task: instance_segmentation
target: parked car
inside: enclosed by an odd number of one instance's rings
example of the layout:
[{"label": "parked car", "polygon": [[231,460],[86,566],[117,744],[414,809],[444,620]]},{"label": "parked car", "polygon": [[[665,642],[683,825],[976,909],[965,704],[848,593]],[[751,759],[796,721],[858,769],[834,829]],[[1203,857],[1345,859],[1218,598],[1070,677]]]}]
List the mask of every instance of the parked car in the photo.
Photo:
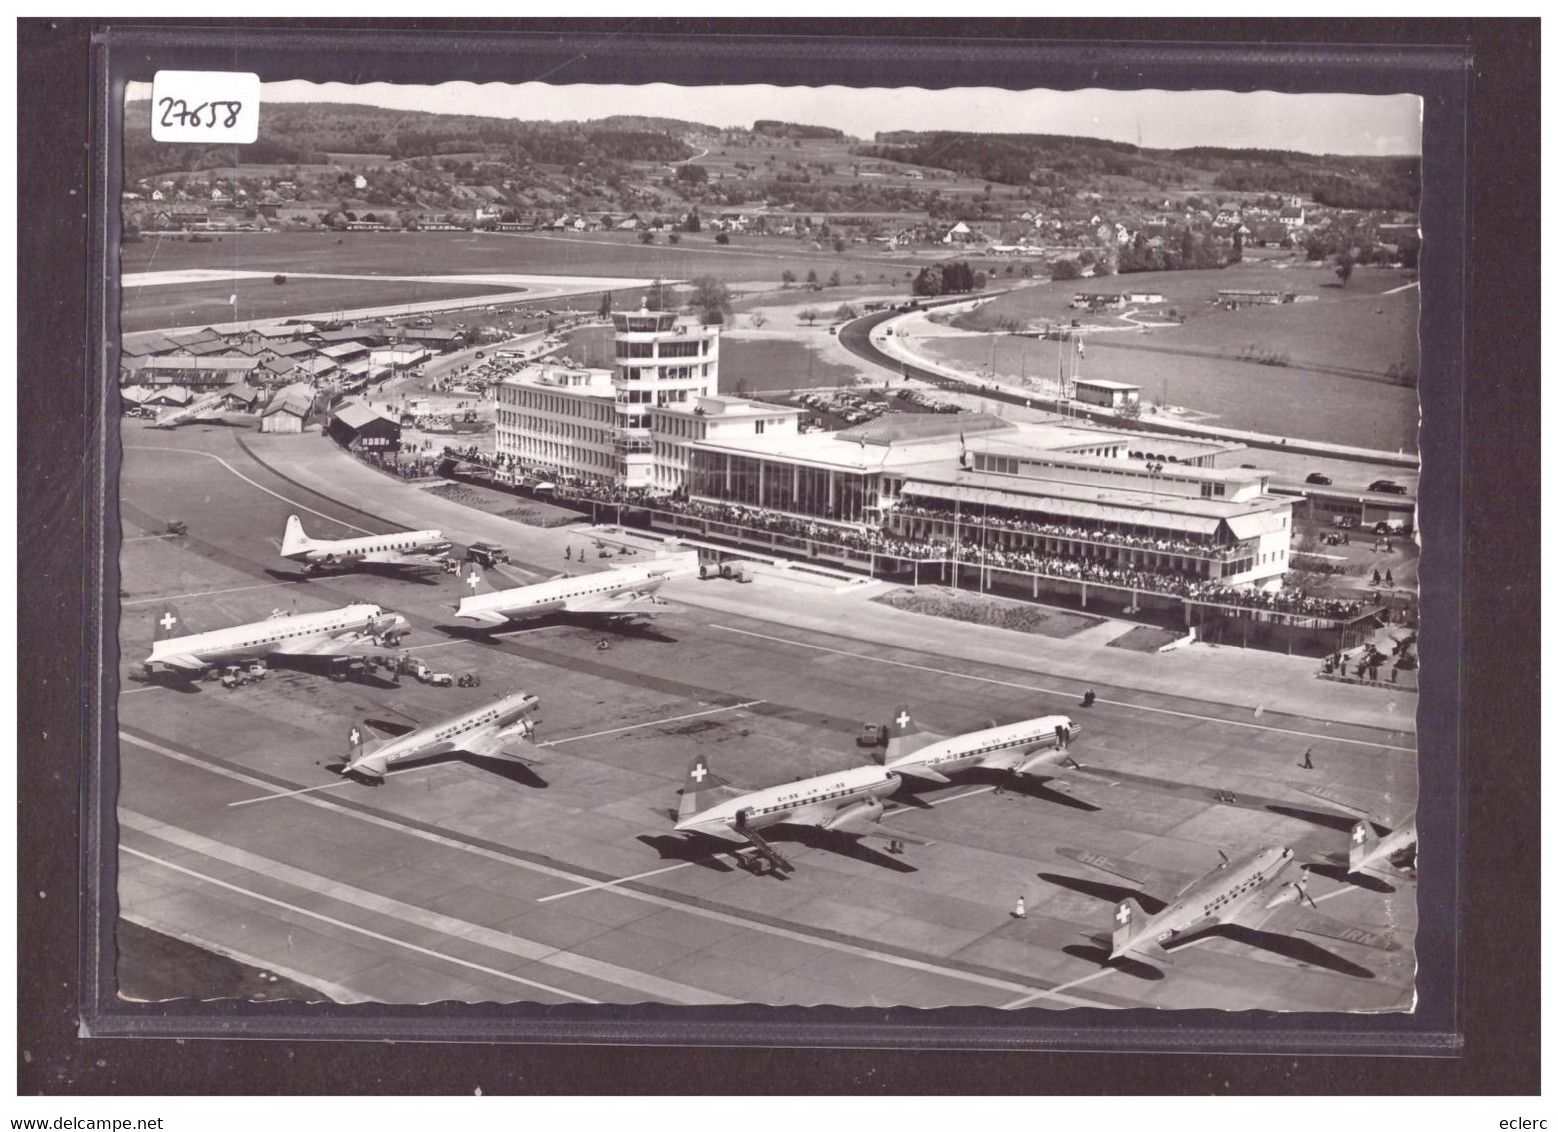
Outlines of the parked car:
[{"label": "parked car", "polygon": [[1306,484],[1323,485],[1331,485],[1333,481],[1329,476],[1319,472],[1313,472],[1308,475],[1305,480]]},{"label": "parked car", "polygon": [[1403,486],[1388,480],[1377,480],[1370,484],[1369,490],[1375,492],[1402,495],[1406,494],[1406,488]]}]

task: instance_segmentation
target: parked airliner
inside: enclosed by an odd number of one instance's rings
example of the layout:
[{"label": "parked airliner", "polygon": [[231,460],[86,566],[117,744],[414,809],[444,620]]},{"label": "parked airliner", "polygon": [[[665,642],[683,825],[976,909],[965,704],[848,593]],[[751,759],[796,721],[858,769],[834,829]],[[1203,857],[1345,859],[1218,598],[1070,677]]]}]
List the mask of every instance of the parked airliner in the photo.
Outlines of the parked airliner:
[{"label": "parked airliner", "polygon": [[314,539],[307,536],[298,515],[289,515],[280,549],[281,557],[303,563],[308,572],[358,563],[404,566],[437,566],[453,547],[438,530],[422,530],[335,540]]},{"label": "parked airliner", "polygon": [[[1307,876],[1278,884],[1279,879],[1294,859],[1294,850],[1284,847],[1263,847],[1234,862],[1220,851],[1221,863],[1199,880],[1194,881],[1157,914],[1148,915],[1134,898],[1127,897],[1116,905],[1113,933],[1109,940],[1111,961],[1133,953],[1160,962],[1172,962],[1169,951],[1204,937],[1212,928],[1236,922],[1244,914],[1307,903],[1312,910],[1315,902],[1307,893]],[[1399,947],[1394,939],[1305,910],[1295,928],[1302,932],[1389,951]],[[1058,849],[1058,854],[1142,886],[1154,869],[1086,850]]]},{"label": "parked airliner", "polygon": [[349,758],[341,773],[373,780],[382,779],[390,765],[455,752],[522,763],[530,761],[510,748],[510,744],[529,743],[535,728],[529,716],[539,704],[538,696],[519,690],[486,705],[392,738],[377,735],[364,723],[353,724],[348,734]]},{"label": "parked airliner", "polygon": [[406,618],[373,604],[353,604],[338,609],[304,614],[277,613],[262,621],[199,633],[175,635],[183,628],[183,618],[172,603],[165,603],[155,619],[153,649],[143,664],[148,674],[160,670],[195,676],[220,663],[275,657],[314,657],[360,655],[372,645],[394,647],[409,629]]},{"label": "parked airliner", "polygon": [[466,594],[456,608],[456,617],[496,628],[513,622],[558,613],[605,618],[650,617],[677,609],[654,595],[671,574],[668,565],[626,566],[593,573],[561,577],[542,582],[500,590],[490,587],[478,563],[469,563],[463,581]]},{"label": "parked airliner", "polygon": [[944,738],[920,730],[907,708],[900,708],[888,723],[888,741],[883,765],[888,771],[946,784],[950,773],[976,767],[998,769],[1022,775],[1042,766],[1073,762],[1064,747],[1080,730],[1067,715],[1050,715]]},{"label": "parked airliner", "polygon": [[189,421],[218,416],[229,394],[224,390],[201,397],[185,407],[172,409],[161,414],[151,423],[153,428],[171,428]]},{"label": "parked airliner", "polygon": [[811,826],[853,837],[881,837],[917,844],[925,844],[880,826],[884,812],[882,799],[897,791],[902,778],[880,766],[861,766],[776,786],[749,791],[738,790],[712,772],[705,754],[695,755],[687,775],[674,827],[677,831],[745,840],[778,868],[789,872],[793,867],[757,831],[778,824]]}]

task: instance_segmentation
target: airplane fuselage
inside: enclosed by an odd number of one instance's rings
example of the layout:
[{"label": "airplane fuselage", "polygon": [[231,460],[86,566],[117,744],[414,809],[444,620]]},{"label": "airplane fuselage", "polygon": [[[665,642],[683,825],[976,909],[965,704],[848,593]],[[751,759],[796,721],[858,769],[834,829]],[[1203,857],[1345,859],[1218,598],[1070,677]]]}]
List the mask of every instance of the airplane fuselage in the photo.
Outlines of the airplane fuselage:
[{"label": "airplane fuselage", "polygon": [[1349,862],[1349,872],[1357,872],[1365,869],[1389,866],[1394,858],[1415,846],[1419,842],[1415,818],[1377,841],[1366,851],[1358,855],[1358,859]]},{"label": "airplane fuselage", "polygon": [[376,555],[395,556],[427,556],[430,560],[448,552],[452,545],[436,529],[331,541],[312,540],[304,549],[283,553],[282,557],[292,561],[301,561],[314,566],[364,561]]},{"label": "airplane fuselage", "polygon": [[213,413],[226,398],[226,392],[208,395],[181,409],[177,409],[160,416],[152,423],[154,428],[170,428],[188,422],[208,413]]},{"label": "airplane fuselage", "polygon": [[558,579],[462,598],[456,612],[456,617],[489,622],[504,619],[514,621],[567,611],[574,601],[609,598],[627,593],[649,594],[655,592],[664,581],[664,569],[644,566],[635,566]]},{"label": "airplane fuselage", "polygon": [[396,614],[387,614],[378,605],[354,604],[338,609],[314,613],[276,616],[263,621],[155,641],[150,655],[144,663],[148,667],[165,663],[171,657],[192,657],[208,666],[223,662],[261,658],[276,652],[353,633],[383,632],[387,626],[397,628],[404,627],[404,619]]},{"label": "airplane fuselage", "polygon": [[871,799],[883,798],[895,792],[901,781],[900,776],[882,767],[863,766],[782,785],[760,789],[726,800],[677,822],[675,830],[718,833],[732,828],[738,820],[747,827],[757,829],[779,824],[822,825],[838,811]]},{"label": "airplane fuselage", "polygon": [[512,726],[521,720],[539,704],[539,697],[526,692],[517,692],[489,704],[391,739],[375,748],[369,758],[381,767],[424,756],[456,750],[480,736]]},{"label": "airplane fuselage", "polygon": [[1288,848],[1264,848],[1249,856],[1220,867],[1195,884],[1166,908],[1149,918],[1126,940],[1113,946],[1112,958],[1154,943],[1163,948],[1190,932],[1227,921],[1280,876],[1295,854]]},{"label": "airplane fuselage", "polygon": [[891,760],[886,767],[889,771],[910,766],[921,766],[945,774],[979,766],[1017,767],[1036,751],[1057,748],[1059,741],[1056,729],[1063,726],[1074,736],[1081,730],[1066,716],[1045,716],[941,740]]}]

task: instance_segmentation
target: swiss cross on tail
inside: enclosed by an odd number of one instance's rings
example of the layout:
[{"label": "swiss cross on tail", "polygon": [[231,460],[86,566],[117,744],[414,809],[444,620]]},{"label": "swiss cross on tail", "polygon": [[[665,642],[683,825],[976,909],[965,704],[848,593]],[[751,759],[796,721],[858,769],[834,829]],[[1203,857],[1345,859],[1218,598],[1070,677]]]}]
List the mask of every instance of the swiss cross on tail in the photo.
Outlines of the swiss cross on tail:
[{"label": "swiss cross on tail", "polygon": [[154,622],[154,640],[161,640],[177,636],[182,634],[182,618],[173,603],[165,603]]},{"label": "swiss cross on tail", "polygon": [[681,800],[678,812],[678,820],[683,819],[704,810],[717,798],[733,792],[725,789],[729,784],[713,772],[709,766],[706,756],[699,754],[694,757],[688,770],[681,793]]},{"label": "swiss cross on tail", "polygon": [[886,747],[883,757],[884,764],[891,762],[895,759],[909,754],[930,744],[934,738],[923,732],[906,706],[900,706],[891,714],[886,727]]},{"label": "swiss cross on tail", "polygon": [[471,562],[463,582],[467,596],[471,596],[493,592],[493,588],[486,580],[483,572],[479,563]]}]

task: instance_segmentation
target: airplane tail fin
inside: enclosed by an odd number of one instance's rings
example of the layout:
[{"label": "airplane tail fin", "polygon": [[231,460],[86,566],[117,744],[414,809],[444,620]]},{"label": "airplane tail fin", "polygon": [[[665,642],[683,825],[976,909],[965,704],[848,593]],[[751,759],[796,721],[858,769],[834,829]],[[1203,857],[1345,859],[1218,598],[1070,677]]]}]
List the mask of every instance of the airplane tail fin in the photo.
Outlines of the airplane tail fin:
[{"label": "airplane tail fin", "polygon": [[1348,871],[1353,874],[1364,869],[1367,858],[1377,845],[1379,840],[1371,822],[1365,819],[1356,822],[1352,828],[1349,849]]},{"label": "airplane tail fin", "polygon": [[898,757],[908,755],[930,744],[934,739],[919,728],[908,708],[900,706],[893,714],[887,725],[887,741],[883,757],[883,765],[889,765]]},{"label": "airplane tail fin", "polygon": [[348,749],[347,765],[351,770],[374,777],[383,777],[386,767],[372,758],[374,752],[385,741],[364,723],[354,723],[347,735]]},{"label": "airplane tail fin", "polygon": [[1147,921],[1147,917],[1134,898],[1127,897],[1118,904],[1114,919],[1114,927],[1111,939],[1111,954],[1116,955],[1122,954],[1140,932]]},{"label": "airplane tail fin", "polygon": [[692,760],[682,791],[677,816],[679,822],[689,818],[707,808],[711,803],[711,796],[725,792],[722,788],[728,787],[728,782],[718,776],[710,769],[707,757],[700,753]]},{"label": "airplane tail fin", "polygon": [[479,563],[473,561],[468,564],[463,576],[463,596],[474,596],[497,592],[487,579]]},{"label": "airplane tail fin", "polygon": [[154,641],[159,641],[173,637],[184,635],[183,620],[177,608],[170,602],[164,602],[154,621]]},{"label": "airplane tail fin", "polygon": [[282,541],[281,554],[286,557],[306,550],[312,541],[305,534],[299,517],[295,514],[288,516]]}]

